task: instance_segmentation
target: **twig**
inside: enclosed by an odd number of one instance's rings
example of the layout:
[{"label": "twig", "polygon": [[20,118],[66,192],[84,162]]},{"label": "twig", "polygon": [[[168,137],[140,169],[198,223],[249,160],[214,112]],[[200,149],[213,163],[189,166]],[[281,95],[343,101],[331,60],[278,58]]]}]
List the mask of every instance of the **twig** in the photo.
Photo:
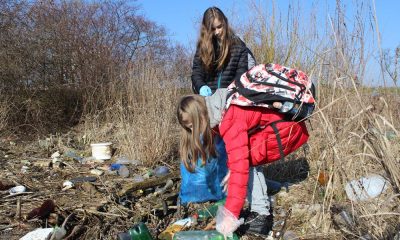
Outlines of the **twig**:
[{"label": "twig", "polygon": [[10,198],[18,196],[23,195],[33,194],[35,192],[19,192],[21,193],[17,193],[10,195],[4,196],[3,199]]},{"label": "twig", "polygon": [[18,226],[18,224],[13,224],[11,225],[0,227],[0,231],[7,230],[5,229],[13,228]]},{"label": "twig", "polygon": [[122,215],[110,213],[101,212],[93,210],[80,209],[76,209],[74,210],[80,212],[84,212],[91,213],[97,215],[101,215],[109,217],[123,217],[121,218],[125,217]]}]

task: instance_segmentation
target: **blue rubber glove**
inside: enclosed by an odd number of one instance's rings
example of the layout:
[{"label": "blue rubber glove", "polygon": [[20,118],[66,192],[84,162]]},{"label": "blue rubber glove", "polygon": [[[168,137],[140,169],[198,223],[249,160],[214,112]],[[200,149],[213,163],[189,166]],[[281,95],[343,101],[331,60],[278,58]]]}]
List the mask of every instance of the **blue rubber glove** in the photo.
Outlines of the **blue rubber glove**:
[{"label": "blue rubber glove", "polygon": [[205,85],[201,87],[199,93],[200,95],[205,97],[206,96],[210,96],[212,95],[212,91],[211,91],[210,87],[209,87],[206,85]]}]

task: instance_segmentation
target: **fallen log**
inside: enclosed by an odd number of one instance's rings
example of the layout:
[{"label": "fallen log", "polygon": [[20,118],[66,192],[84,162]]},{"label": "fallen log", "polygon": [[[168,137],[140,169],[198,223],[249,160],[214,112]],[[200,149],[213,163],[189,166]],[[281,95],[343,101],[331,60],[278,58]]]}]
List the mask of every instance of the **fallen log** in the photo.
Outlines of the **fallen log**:
[{"label": "fallen log", "polygon": [[129,183],[122,186],[122,188],[118,193],[118,197],[121,197],[129,193],[137,190],[150,188],[165,184],[168,180],[169,179],[179,179],[180,177],[179,173],[175,172],[162,177],[151,178],[145,181],[133,183]]}]

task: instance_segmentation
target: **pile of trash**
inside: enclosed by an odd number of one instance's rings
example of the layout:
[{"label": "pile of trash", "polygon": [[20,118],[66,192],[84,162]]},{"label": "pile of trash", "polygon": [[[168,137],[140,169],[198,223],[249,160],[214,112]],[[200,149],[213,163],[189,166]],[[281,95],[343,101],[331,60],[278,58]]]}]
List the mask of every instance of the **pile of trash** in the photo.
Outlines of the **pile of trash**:
[{"label": "pile of trash", "polygon": [[[2,141],[0,147],[0,163],[1,167],[0,188],[1,207],[0,214],[0,238],[19,239],[27,240],[32,239],[159,239],[167,240],[198,239],[225,239],[215,229],[214,219],[218,206],[224,203],[224,199],[216,202],[182,206],[179,202],[180,174],[177,166],[161,165],[152,168],[145,166],[139,161],[123,156],[115,156],[111,143],[92,144],[90,150],[61,149],[51,152],[29,145],[23,147],[16,143]],[[304,186],[299,183],[278,181],[267,179],[268,191],[272,202],[274,221],[273,229],[267,239],[307,239],[292,228],[298,218],[309,219],[310,225],[317,225],[324,211],[322,203],[304,204],[293,198],[305,193]],[[388,189],[388,181],[380,175],[372,175],[349,182],[344,188],[348,199],[355,202],[365,201],[377,197]],[[343,206],[334,206],[330,209],[331,221],[336,230],[328,229],[324,235],[311,236],[308,239],[339,239],[342,233],[358,231],[355,227],[358,220],[351,208]],[[230,239],[265,239],[238,231]],[[329,176],[321,171],[318,177],[318,186],[325,187],[329,180]],[[371,239],[368,233],[358,232],[366,239]]]}]

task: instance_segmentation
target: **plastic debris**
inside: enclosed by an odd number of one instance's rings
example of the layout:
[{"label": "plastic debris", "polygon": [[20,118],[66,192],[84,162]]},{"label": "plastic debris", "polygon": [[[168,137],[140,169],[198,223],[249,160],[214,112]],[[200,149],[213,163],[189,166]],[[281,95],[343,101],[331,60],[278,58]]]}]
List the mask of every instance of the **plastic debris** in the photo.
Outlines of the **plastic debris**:
[{"label": "plastic debris", "polygon": [[124,178],[125,178],[129,177],[130,173],[128,168],[124,165],[121,165],[119,169],[118,170],[118,175]]},{"label": "plastic debris", "polygon": [[74,187],[74,183],[68,180],[63,182],[63,186],[62,190],[64,191],[68,189],[70,189]]},{"label": "plastic debris", "polygon": [[104,174],[105,173],[101,170],[97,169],[93,169],[89,171],[91,172],[90,173],[95,175],[100,176]]},{"label": "plastic debris", "polygon": [[22,240],[44,240],[48,239],[52,232],[53,232],[53,228],[37,228],[39,229],[35,229],[35,230],[28,233],[21,238],[19,239]]},{"label": "plastic debris", "polygon": [[82,162],[83,158],[83,157],[80,156],[75,153],[74,151],[70,150],[65,152],[64,152],[63,156],[66,157],[72,158],[73,159],[79,162]]},{"label": "plastic debris", "polygon": [[173,184],[173,181],[170,179],[168,179],[164,187],[160,188],[156,188],[155,193],[158,194],[162,194],[167,190],[171,188],[172,188]]},{"label": "plastic debris", "polygon": [[126,158],[128,157],[122,156],[117,158],[115,163],[117,164],[130,165],[128,164],[135,165],[139,165],[139,161],[137,160],[133,160]]},{"label": "plastic debris", "polygon": [[168,167],[164,166],[157,166],[154,170],[154,175],[159,177],[164,176],[168,174],[169,174],[169,170]]},{"label": "plastic debris", "polygon": [[286,231],[283,235],[282,239],[285,240],[299,240],[300,238],[292,231]]},{"label": "plastic debris", "polygon": [[29,167],[27,166],[22,166],[21,169],[21,173],[27,173],[29,169]]},{"label": "plastic debris", "polygon": [[118,240],[130,240],[134,239],[147,240],[151,240],[153,239],[147,227],[144,223],[141,222],[135,225],[130,229],[126,232],[120,233],[118,235]]},{"label": "plastic debris", "polygon": [[143,176],[136,174],[134,174],[133,177],[132,176],[134,182],[140,182],[144,181],[145,178]]},{"label": "plastic debris", "polygon": [[378,175],[371,175],[367,177],[363,177],[357,180],[353,180],[351,181],[346,184],[345,189],[347,195],[350,200],[355,201],[363,201],[374,198],[380,195],[387,187],[387,182],[382,176]]},{"label": "plastic debris", "polygon": [[195,217],[191,217],[187,218],[181,219],[175,222],[171,225],[166,228],[163,232],[159,234],[158,238],[162,240],[172,240],[175,234],[178,232],[182,231],[184,228],[192,226],[197,224],[197,218]]},{"label": "plastic debris", "polygon": [[21,185],[17,186],[16,186],[10,189],[9,191],[10,195],[14,195],[20,193],[22,193],[26,191],[26,187]]},{"label": "plastic debris", "polygon": [[173,240],[201,240],[205,239],[212,240],[222,240],[226,239],[233,240],[239,240],[239,238],[234,232],[232,237],[227,237],[225,238],[222,234],[215,230],[210,231],[206,231],[194,230],[192,231],[182,231],[178,232],[174,235]]},{"label": "plastic debris", "polygon": [[114,163],[109,166],[109,170],[112,171],[119,170],[122,165],[123,164],[118,163]]},{"label": "plastic debris", "polygon": [[57,162],[58,162],[62,161],[60,160],[61,154],[60,155],[59,151],[54,152],[51,156],[51,157],[53,164]]}]

